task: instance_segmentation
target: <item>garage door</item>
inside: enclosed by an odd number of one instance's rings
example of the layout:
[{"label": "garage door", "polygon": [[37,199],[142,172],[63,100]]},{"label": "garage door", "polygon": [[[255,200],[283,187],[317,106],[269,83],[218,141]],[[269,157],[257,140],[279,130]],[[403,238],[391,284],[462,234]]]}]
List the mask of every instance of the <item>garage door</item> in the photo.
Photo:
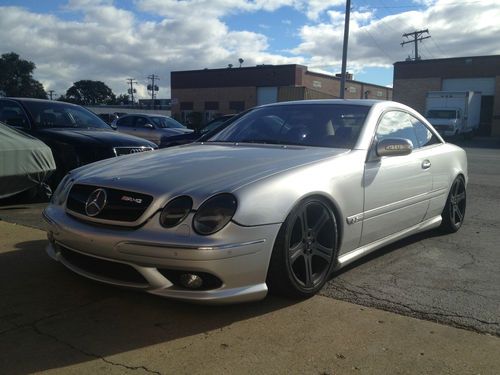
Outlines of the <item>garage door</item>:
[{"label": "garage door", "polygon": [[495,95],[495,78],[474,78],[452,79],[443,79],[442,90],[445,91],[479,91],[484,96],[491,95]]}]

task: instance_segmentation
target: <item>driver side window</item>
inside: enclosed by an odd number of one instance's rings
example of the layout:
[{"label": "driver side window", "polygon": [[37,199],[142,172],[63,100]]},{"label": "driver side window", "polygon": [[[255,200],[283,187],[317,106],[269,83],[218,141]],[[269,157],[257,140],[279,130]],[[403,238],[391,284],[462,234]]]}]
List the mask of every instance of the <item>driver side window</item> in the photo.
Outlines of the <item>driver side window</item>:
[{"label": "driver side window", "polygon": [[144,126],[148,123],[149,123],[145,117],[136,117],[135,122],[135,127],[138,128],[144,128]]},{"label": "driver side window", "polygon": [[414,149],[419,148],[420,146],[414,129],[411,120],[411,116],[405,112],[399,111],[388,111],[382,115],[382,117],[378,125],[376,135],[378,141],[388,138],[403,138],[411,141]]}]

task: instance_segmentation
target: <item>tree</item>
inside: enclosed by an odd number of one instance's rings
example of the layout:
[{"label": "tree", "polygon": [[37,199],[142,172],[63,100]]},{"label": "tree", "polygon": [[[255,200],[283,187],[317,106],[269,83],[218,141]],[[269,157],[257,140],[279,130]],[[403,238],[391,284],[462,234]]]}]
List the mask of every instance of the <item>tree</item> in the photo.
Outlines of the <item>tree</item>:
[{"label": "tree", "polygon": [[11,51],[10,53],[2,54],[0,58],[0,91],[4,92],[6,96],[30,97],[47,99],[47,94],[44,89],[42,84],[38,80],[33,79],[32,74],[36,66],[33,62],[21,59],[19,55]]},{"label": "tree", "polygon": [[129,104],[130,99],[128,94],[120,94],[115,98],[114,103],[109,103],[111,104],[115,104],[120,105],[124,104],[125,105]]},{"label": "tree", "polygon": [[65,100],[77,104],[84,105],[109,104],[114,102],[116,98],[111,89],[104,83],[100,81],[86,80],[81,80],[74,83],[67,91],[65,96]]}]

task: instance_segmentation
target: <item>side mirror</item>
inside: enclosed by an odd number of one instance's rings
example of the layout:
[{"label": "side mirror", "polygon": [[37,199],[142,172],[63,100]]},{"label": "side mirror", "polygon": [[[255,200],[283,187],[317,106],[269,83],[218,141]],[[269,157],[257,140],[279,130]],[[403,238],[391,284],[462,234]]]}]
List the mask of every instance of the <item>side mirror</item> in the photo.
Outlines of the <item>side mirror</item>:
[{"label": "side mirror", "polygon": [[410,140],[401,138],[388,138],[377,142],[376,149],[376,153],[378,157],[387,156],[401,156],[410,154],[412,152],[413,146],[412,142]]},{"label": "side mirror", "polygon": [[154,129],[154,126],[151,124],[148,123],[143,126],[145,127],[143,128]]},{"label": "side mirror", "polygon": [[116,122],[115,124],[114,122],[110,124],[110,126],[113,130],[117,130],[118,128],[116,124]]}]

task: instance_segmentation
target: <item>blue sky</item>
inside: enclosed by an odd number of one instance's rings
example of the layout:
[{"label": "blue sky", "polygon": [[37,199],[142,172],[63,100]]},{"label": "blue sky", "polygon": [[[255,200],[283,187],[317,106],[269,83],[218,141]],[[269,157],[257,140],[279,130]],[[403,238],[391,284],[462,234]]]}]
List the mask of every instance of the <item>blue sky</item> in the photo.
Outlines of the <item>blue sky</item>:
[{"label": "blue sky", "polygon": [[[0,53],[13,51],[36,63],[35,77],[43,82],[46,89],[54,89],[62,94],[77,79],[100,79],[107,83],[117,94],[125,91],[124,78],[134,77],[140,81],[139,96],[146,92],[141,86],[147,74],[156,73],[161,77],[161,96],[169,97],[169,73],[173,70],[212,68],[237,65],[239,56],[245,60],[244,65],[296,63],[306,65],[312,70],[332,74],[340,72],[345,1],[341,0],[183,0],[57,0],[53,1],[17,0],[0,0]],[[432,37],[419,45],[422,59],[434,58],[498,54],[500,47],[497,41],[500,30],[497,20],[500,16],[500,2],[495,0],[352,0],[351,28],[348,58],[348,70],[354,74],[354,79],[386,86],[392,85],[392,64],[414,54],[411,44],[401,47],[403,33],[428,28]],[[454,30],[452,39],[449,30]]]}]

